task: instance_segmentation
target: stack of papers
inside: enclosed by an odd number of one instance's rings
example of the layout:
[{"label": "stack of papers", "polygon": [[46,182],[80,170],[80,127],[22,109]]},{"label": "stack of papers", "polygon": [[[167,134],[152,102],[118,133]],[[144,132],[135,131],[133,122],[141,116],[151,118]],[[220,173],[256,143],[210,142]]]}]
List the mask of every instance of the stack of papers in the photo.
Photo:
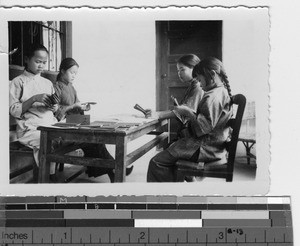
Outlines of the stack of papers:
[{"label": "stack of papers", "polygon": [[156,119],[152,118],[146,118],[142,116],[137,115],[119,114],[117,115],[113,115],[103,120],[106,120],[119,123],[137,124],[141,124],[150,122]]},{"label": "stack of papers", "polygon": [[96,129],[94,128],[109,129],[121,129],[135,127],[140,125],[146,123],[150,122],[154,120],[153,118],[145,118],[140,116],[132,115],[114,115],[100,120],[94,121],[89,124],[88,124],[66,123],[62,122],[57,123],[52,126],[63,128],[91,128]]}]

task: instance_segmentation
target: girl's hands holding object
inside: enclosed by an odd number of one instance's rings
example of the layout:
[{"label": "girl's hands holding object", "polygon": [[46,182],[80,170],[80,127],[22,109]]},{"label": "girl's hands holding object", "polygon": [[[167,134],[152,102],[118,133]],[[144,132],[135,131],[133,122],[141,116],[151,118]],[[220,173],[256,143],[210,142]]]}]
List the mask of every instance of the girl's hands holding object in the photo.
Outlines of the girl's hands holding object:
[{"label": "girl's hands holding object", "polygon": [[58,104],[55,104],[50,107],[49,108],[52,112],[56,112],[58,109]]},{"label": "girl's hands holding object", "polygon": [[90,105],[94,105],[98,103],[94,102],[84,102],[86,103],[81,103],[81,109],[84,111],[88,111],[92,108],[91,107]]},{"label": "girl's hands holding object", "polygon": [[91,107],[90,105],[93,103],[82,103],[81,105],[81,109],[84,111],[88,111],[92,108]]},{"label": "girl's hands holding object", "polygon": [[174,107],[174,110],[179,114],[182,116],[184,116],[190,118],[196,117],[195,116],[193,112],[188,106],[184,105],[182,105]]},{"label": "girl's hands holding object", "polygon": [[55,93],[51,95],[50,98],[52,105],[57,104],[59,103],[60,99],[57,93]]},{"label": "girl's hands holding object", "polygon": [[145,114],[146,112],[145,117],[146,118],[151,118],[158,119],[159,117],[159,116],[158,112],[154,111],[153,111],[150,109],[145,109]]},{"label": "girl's hands holding object", "polygon": [[33,102],[38,102],[46,104],[45,105],[45,106],[50,108],[52,105],[52,101],[49,94],[43,93],[44,94],[39,94],[35,95],[33,99],[35,101]]},{"label": "girl's hands holding object", "polygon": [[72,109],[81,109],[81,104],[82,103],[78,102],[72,105]]}]

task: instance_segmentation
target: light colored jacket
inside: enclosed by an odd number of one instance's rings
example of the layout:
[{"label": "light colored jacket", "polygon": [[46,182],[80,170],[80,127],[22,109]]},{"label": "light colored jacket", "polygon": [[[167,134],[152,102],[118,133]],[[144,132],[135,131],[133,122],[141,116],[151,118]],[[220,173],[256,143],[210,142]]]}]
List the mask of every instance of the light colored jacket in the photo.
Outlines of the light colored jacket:
[{"label": "light colored jacket", "polygon": [[191,121],[190,125],[193,136],[179,139],[168,148],[168,151],[175,157],[188,160],[194,155],[197,150],[199,150],[199,154],[198,161],[206,162],[217,161],[220,163],[226,163],[226,156],[227,152],[224,143],[229,139],[229,129],[226,125],[228,121],[232,116],[232,112],[231,101],[229,96],[227,90],[222,83],[218,84],[211,90],[206,92],[198,105],[196,116],[196,121]]}]

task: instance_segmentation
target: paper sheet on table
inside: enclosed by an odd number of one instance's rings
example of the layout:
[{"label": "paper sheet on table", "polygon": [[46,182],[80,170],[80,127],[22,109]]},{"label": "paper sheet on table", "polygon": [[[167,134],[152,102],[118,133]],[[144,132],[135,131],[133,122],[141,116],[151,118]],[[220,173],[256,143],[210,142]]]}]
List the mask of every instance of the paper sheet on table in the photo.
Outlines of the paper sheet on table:
[{"label": "paper sheet on table", "polygon": [[114,115],[99,119],[91,123],[92,124],[98,122],[103,122],[120,123],[137,124],[141,124],[153,121],[154,120],[156,119],[152,118],[144,118],[143,116],[135,115],[121,114],[117,114],[119,115]]}]

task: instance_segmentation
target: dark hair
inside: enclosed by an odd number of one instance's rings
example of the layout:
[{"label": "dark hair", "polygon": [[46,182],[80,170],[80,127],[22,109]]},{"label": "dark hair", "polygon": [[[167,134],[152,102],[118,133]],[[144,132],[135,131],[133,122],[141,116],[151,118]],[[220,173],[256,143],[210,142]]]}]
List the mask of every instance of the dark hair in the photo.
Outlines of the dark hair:
[{"label": "dark hair", "polygon": [[78,67],[79,67],[78,63],[72,58],[66,58],[64,59],[63,59],[61,63],[59,68],[59,72],[57,76],[57,80],[60,80],[62,75],[62,70],[66,71],[67,70],[75,65]]},{"label": "dark hair", "polygon": [[197,64],[194,68],[192,73],[194,78],[195,77],[198,75],[203,75],[209,82],[211,79],[211,77],[209,73],[211,71],[215,71],[219,76],[224,85],[227,90],[230,97],[232,97],[231,90],[229,83],[228,77],[227,76],[222,62],[218,59],[214,57],[210,57],[206,58]]},{"label": "dark hair", "polygon": [[190,68],[194,68],[200,61],[200,58],[197,56],[193,54],[188,54],[181,56],[177,61],[177,63],[181,63],[186,66]]},{"label": "dark hair", "polygon": [[[33,44],[25,51],[24,56],[29,59],[30,59],[34,56],[36,51],[45,51],[48,55],[48,51],[47,49],[44,45],[40,44]],[[27,63],[25,63],[25,68],[27,68]]]}]

